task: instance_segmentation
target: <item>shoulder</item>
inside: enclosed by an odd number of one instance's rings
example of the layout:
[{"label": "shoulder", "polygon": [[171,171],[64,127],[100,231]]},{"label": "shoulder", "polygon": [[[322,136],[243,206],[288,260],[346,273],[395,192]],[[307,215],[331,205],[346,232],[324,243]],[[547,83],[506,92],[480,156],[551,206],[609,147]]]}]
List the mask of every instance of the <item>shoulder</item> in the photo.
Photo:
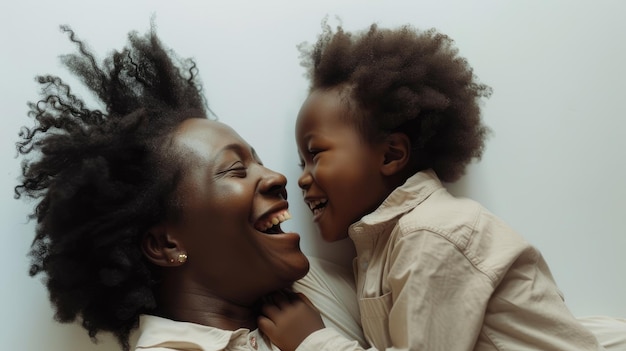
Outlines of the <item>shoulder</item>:
[{"label": "shoulder", "polygon": [[441,188],[431,194],[431,196],[400,218],[392,235],[394,246],[413,245],[431,245],[435,243],[444,244],[449,255],[462,255],[474,267],[485,274],[493,281],[498,281],[507,270],[510,265],[522,256],[536,257],[539,253],[521,236],[501,219],[496,216],[476,201],[465,198],[457,198],[448,193],[445,188]]},{"label": "shoulder", "polygon": [[397,225],[397,229],[403,236],[422,231],[434,233],[443,237],[462,247],[466,246],[472,234],[488,211],[476,201],[466,198],[458,198],[451,195],[445,188],[441,187],[435,191],[427,198],[414,208],[399,218]]}]

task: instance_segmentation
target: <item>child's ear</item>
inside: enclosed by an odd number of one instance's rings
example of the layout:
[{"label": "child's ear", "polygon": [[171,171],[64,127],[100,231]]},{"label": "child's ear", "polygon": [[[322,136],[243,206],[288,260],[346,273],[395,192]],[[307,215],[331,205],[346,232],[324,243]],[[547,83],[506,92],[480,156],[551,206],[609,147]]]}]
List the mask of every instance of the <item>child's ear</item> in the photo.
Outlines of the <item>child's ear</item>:
[{"label": "child's ear", "polygon": [[385,151],[384,156],[384,161],[381,167],[382,174],[386,176],[390,176],[402,171],[408,165],[410,158],[411,143],[409,137],[403,133],[397,132],[389,135],[384,142]]},{"label": "child's ear", "polygon": [[178,266],[183,264],[185,261],[180,259],[182,254],[186,259],[186,251],[180,241],[170,231],[171,227],[163,223],[154,226],[150,228],[144,233],[141,244],[141,248],[144,255],[149,261],[156,265],[165,267]]}]

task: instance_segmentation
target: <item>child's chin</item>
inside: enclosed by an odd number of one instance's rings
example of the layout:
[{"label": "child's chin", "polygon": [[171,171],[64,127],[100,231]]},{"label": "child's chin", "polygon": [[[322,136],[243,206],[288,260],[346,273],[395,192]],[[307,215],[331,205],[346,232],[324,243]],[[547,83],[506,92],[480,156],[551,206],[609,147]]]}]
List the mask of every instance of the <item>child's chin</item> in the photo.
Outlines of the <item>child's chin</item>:
[{"label": "child's chin", "polygon": [[330,243],[331,242],[335,242],[346,238],[348,236],[344,233],[335,233],[325,232],[321,232],[321,236],[323,240]]}]

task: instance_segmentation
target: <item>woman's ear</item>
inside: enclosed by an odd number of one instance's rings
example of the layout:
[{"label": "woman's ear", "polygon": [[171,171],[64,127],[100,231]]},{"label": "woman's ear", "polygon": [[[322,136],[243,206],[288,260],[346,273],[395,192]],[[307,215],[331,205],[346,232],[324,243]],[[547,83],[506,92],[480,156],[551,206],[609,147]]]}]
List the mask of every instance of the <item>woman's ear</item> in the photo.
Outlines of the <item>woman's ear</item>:
[{"label": "woman's ear", "polygon": [[179,266],[185,263],[187,256],[186,252],[182,244],[170,231],[171,228],[165,224],[159,224],[150,228],[144,235],[142,239],[141,248],[145,257],[151,262],[156,265],[166,267]]},{"label": "woman's ear", "polygon": [[408,164],[410,159],[411,142],[408,136],[403,133],[397,132],[389,135],[384,142],[384,161],[381,167],[382,174],[386,176],[392,176],[404,170]]}]

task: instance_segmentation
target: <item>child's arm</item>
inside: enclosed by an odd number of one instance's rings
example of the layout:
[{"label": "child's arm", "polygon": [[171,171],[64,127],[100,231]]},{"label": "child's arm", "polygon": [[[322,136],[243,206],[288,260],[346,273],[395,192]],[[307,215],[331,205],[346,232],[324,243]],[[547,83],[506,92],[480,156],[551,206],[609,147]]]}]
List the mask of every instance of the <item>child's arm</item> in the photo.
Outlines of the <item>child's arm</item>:
[{"label": "child's arm", "polygon": [[[282,351],[291,351],[295,350],[308,351],[365,351],[358,342],[347,338],[334,329],[325,327],[319,313],[306,296],[300,293],[291,296],[283,293],[279,293],[272,296],[273,303],[268,303],[263,306],[263,315],[259,317],[258,322],[259,329]],[[377,350],[372,348],[367,351]]]},{"label": "child's arm", "polygon": [[295,350],[302,342],[306,338],[312,333],[325,327],[321,318],[320,314],[306,297],[302,294],[297,294],[277,293],[272,296],[273,303],[265,304],[262,309],[263,315],[259,317],[258,322],[259,329],[270,338],[273,343],[283,351],[288,351]]},{"label": "child's arm", "polygon": [[326,329],[331,329],[335,330],[349,340],[355,340],[363,347],[369,345],[363,334],[354,278],[354,273],[351,268],[311,256],[307,256],[311,267],[306,276],[295,282],[291,289],[295,292],[304,294],[320,313]]}]

